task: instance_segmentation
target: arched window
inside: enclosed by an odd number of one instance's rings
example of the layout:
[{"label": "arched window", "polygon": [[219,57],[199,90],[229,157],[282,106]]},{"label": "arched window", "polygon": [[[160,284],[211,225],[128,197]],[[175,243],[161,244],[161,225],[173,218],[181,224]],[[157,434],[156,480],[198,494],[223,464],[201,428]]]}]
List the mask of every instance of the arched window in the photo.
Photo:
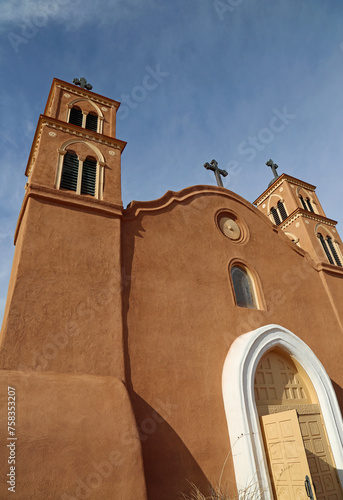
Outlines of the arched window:
[{"label": "arched window", "polygon": [[81,191],[81,194],[88,194],[94,196],[96,187],[96,178],[97,164],[96,160],[88,156],[84,161],[82,167]]},{"label": "arched window", "polygon": [[93,131],[97,132],[98,121],[98,117],[96,113],[92,112],[90,112],[86,117],[86,121],[85,128]]},{"label": "arched window", "polygon": [[83,112],[80,107],[75,105],[70,109],[69,118],[69,123],[73,124],[86,129],[97,132],[98,130],[98,117],[97,113],[92,111],[87,114],[87,112]]},{"label": "arched window", "polygon": [[334,265],[334,262],[330,252],[327,244],[322,234],[320,233],[318,233],[318,236],[324,251],[330,263]]},{"label": "arched window", "polygon": [[303,198],[301,194],[300,193],[299,198],[300,200],[304,209],[307,210],[308,210],[307,206],[304,199]]},{"label": "arched window", "polygon": [[305,201],[303,197],[300,193],[299,198],[300,200],[305,211],[306,210],[315,213],[314,209],[312,205],[312,203],[309,197],[305,198],[307,199]]},{"label": "arched window", "polygon": [[277,207],[279,211],[281,217],[283,222],[287,217],[287,213],[284,205],[282,201],[280,199],[277,204]]},{"label": "arched window", "polygon": [[309,211],[313,212],[314,214],[314,210],[309,197],[308,196],[306,200],[308,207]]},{"label": "arched window", "polygon": [[338,266],[342,267],[342,264],[340,260],[337,252],[331,237],[328,236],[327,239],[328,245],[332,255],[335,261]]},{"label": "arched window", "polygon": [[278,213],[277,209],[274,207],[272,207],[271,210],[270,210],[273,217],[274,221],[276,225],[280,225],[281,224],[281,220]]},{"label": "arched window", "polygon": [[339,257],[337,250],[335,246],[335,243],[329,235],[325,239],[321,233],[318,233],[317,235],[319,239],[327,258],[330,263],[330,264],[335,265],[342,267],[342,263]]},{"label": "arched window", "polygon": [[61,179],[60,184],[60,188],[63,189],[71,190],[76,192],[77,190],[78,180],[79,160],[77,155],[73,152],[68,152],[64,156],[63,163]]},{"label": "arched window", "polygon": [[82,127],[83,121],[83,114],[81,109],[77,106],[73,106],[70,110],[69,121],[69,123]]},{"label": "arched window", "polygon": [[232,280],[235,296],[237,306],[241,307],[250,308],[257,308],[257,305],[254,290],[253,283],[251,278],[248,273],[243,267],[239,266],[233,266],[231,269],[231,274]]},{"label": "arched window", "polygon": [[95,196],[96,194],[97,180],[97,161],[92,157],[88,157],[83,161],[72,151],[66,151],[68,152],[64,155],[60,183],[59,188],[73,191],[79,194]]}]

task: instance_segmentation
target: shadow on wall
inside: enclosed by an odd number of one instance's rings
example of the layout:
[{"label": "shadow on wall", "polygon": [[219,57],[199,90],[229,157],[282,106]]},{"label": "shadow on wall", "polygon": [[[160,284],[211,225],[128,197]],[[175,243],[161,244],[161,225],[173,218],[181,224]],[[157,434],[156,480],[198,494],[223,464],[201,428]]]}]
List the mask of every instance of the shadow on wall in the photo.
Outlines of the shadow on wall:
[{"label": "shadow on wall", "polygon": [[196,484],[199,489],[205,493],[209,492],[210,484],[200,467],[181,439],[159,413],[134,392],[130,393],[141,441],[147,490],[149,500],[175,500],[181,497],[181,493],[190,494],[190,483]]},{"label": "shadow on wall", "polygon": [[330,379],[331,381],[336,394],[337,399],[342,413],[343,415],[343,388],[334,381],[335,380]]}]

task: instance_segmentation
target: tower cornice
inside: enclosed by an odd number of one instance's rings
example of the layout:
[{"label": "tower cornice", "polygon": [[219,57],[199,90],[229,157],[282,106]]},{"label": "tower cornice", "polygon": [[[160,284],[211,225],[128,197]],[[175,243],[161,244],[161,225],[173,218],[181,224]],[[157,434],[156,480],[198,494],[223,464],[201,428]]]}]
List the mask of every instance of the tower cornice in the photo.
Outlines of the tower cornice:
[{"label": "tower cornice", "polygon": [[328,218],[315,213],[314,212],[310,212],[300,208],[298,208],[290,214],[279,226],[283,230],[285,229],[296,220],[301,217],[302,217],[319,222],[325,223],[329,226],[335,227],[337,225],[337,221]]},{"label": "tower cornice", "polygon": [[26,191],[22,206],[19,215],[14,237],[14,245],[16,242],[21,224],[29,198],[42,199],[48,202],[56,203],[60,206],[72,206],[77,209],[84,211],[86,210],[100,213],[107,216],[117,217],[121,217],[123,209],[122,205],[114,204],[88,196],[76,195],[72,192],[58,190],[37,184],[32,184],[32,183],[26,186]]},{"label": "tower cornice", "polygon": [[46,105],[44,114],[47,114],[50,108],[54,94],[55,88],[60,88],[68,92],[69,91],[73,93],[86,99],[90,99],[95,102],[101,105],[115,108],[116,110],[120,107],[120,102],[114,100],[106,97],[85,89],[83,89],[75,85],[65,81],[54,78],[50,91]]},{"label": "tower cornice", "polygon": [[93,141],[97,143],[117,149],[122,153],[127,143],[118,139],[111,137],[68,123],[59,120],[45,115],[40,115],[30,153],[25,173],[26,176],[29,176],[31,171],[32,166],[35,160],[35,155],[37,148],[38,148],[43,127],[47,126],[54,129],[63,131],[80,138]]},{"label": "tower cornice", "polygon": [[282,174],[281,176],[277,177],[273,183],[252,203],[257,206],[258,206],[266,200],[272,193],[275,190],[286,180],[295,185],[313,191],[316,189],[316,186],[305,182],[293,177],[287,174]]}]

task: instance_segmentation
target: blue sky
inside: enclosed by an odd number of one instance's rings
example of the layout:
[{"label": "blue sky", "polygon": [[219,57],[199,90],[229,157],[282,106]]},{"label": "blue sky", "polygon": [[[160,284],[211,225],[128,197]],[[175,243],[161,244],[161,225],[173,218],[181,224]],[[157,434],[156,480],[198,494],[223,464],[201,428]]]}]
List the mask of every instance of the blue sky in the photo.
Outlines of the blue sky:
[{"label": "blue sky", "polygon": [[[289,0],[281,2],[269,0],[45,0],[2,0],[0,26],[0,82],[0,149],[2,157],[0,175],[0,318],[3,313],[13,255],[13,236],[24,193],[26,164],[39,114],[43,113],[52,80],[56,77],[71,82],[74,77],[85,76],[95,91],[124,103],[118,116],[117,137],[128,142],[122,158],[122,193],[125,207],[131,200],[159,199],[168,189],[177,191],[190,185],[215,184],[213,175],[202,167],[204,163],[215,158],[229,173],[223,184],[252,202],[267,186],[273,175],[264,163],[271,157],[279,166],[279,173],[284,172],[316,185],[319,198],[328,217],[342,221],[341,199],[342,195],[343,129],[343,2],[339,0]],[[158,73],[155,86],[146,77],[152,72]],[[144,89],[143,83],[148,81],[153,88]]]}]

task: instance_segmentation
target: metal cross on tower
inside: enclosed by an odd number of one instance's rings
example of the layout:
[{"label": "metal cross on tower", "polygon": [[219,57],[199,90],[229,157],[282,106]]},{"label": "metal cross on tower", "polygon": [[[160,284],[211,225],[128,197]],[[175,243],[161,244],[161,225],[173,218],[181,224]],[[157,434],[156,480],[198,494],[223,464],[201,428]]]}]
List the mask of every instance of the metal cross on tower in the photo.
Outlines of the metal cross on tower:
[{"label": "metal cross on tower", "polygon": [[80,85],[82,89],[83,88],[88,90],[92,90],[93,87],[92,86],[89,82],[88,84],[87,81],[84,77],[80,78],[81,79],[75,78],[73,79],[73,83],[76,85]]},{"label": "metal cross on tower", "polygon": [[221,176],[225,177],[229,174],[226,171],[218,168],[218,163],[217,161],[213,159],[210,163],[205,163],[204,166],[205,168],[214,172],[217,183],[217,184],[219,187],[223,187]]},{"label": "metal cross on tower", "polygon": [[278,176],[278,175],[276,171],[276,170],[278,167],[277,163],[276,165],[271,159],[266,162],[267,167],[268,166],[271,167],[275,180]]}]

